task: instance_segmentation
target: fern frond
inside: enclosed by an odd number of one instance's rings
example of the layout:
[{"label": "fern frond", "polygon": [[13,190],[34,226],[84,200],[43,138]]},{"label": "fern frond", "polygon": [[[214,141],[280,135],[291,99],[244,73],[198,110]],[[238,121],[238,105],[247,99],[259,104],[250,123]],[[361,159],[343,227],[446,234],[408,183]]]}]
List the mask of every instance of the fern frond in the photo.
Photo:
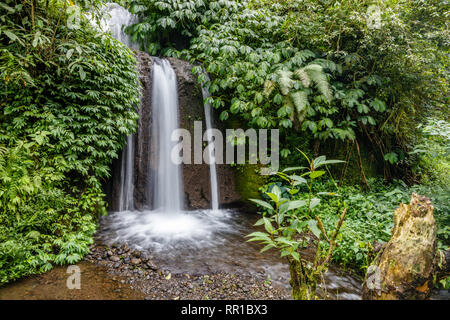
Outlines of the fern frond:
[{"label": "fern frond", "polygon": [[284,105],[287,115],[288,115],[290,120],[293,121],[294,121],[294,114],[295,114],[294,110],[295,106],[291,97],[291,95],[286,95],[288,96],[284,96],[283,103],[283,107]]},{"label": "fern frond", "polygon": [[309,105],[308,97],[308,93],[305,91],[297,91],[290,94],[290,95],[297,112],[297,116],[300,122],[302,122],[304,118],[306,113],[306,109]]},{"label": "fern frond", "polygon": [[280,87],[280,90],[283,95],[287,95],[293,86],[294,85],[294,81],[291,78],[293,74],[291,71],[280,70],[277,72],[278,76],[278,83]]},{"label": "fern frond", "polygon": [[275,84],[274,82],[270,80],[266,80],[264,83],[264,88],[263,92],[266,97],[268,98],[275,88]]},{"label": "fern frond", "polygon": [[316,64],[311,64],[303,68],[306,73],[307,73],[311,80],[311,81],[315,83],[319,91],[326,99],[329,103],[332,99],[332,92],[326,75],[323,71],[323,69],[320,65]]},{"label": "fern frond", "polygon": [[301,68],[294,71],[295,74],[299,79],[304,87],[307,88],[310,86],[311,80],[310,78],[304,69],[305,68]]}]

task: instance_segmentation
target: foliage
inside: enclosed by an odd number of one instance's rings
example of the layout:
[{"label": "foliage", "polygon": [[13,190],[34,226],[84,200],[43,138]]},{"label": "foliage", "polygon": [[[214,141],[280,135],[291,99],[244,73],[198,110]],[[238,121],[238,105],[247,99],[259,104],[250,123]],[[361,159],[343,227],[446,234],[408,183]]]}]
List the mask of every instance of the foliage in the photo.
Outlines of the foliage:
[{"label": "foliage", "polygon": [[[401,181],[396,181],[391,184],[386,184],[380,179],[368,179],[368,188],[364,188],[359,185],[338,185],[332,180],[317,181],[313,186],[313,192],[317,194],[326,192],[330,195],[322,198],[316,209],[326,229],[333,227],[339,219],[341,212],[347,207],[346,218],[338,234],[339,245],[333,252],[332,261],[345,267],[349,267],[357,271],[360,275],[364,275],[367,267],[373,258],[374,243],[382,244],[390,239],[393,226],[393,213],[400,203],[409,203],[412,192],[429,197],[434,207],[434,213],[438,227],[437,235],[439,248],[446,251],[450,245],[449,197],[449,187],[417,185],[409,187]],[[277,185],[283,195],[287,195],[289,186],[278,179],[260,188],[263,193]],[[300,192],[293,197],[294,200],[306,200],[304,193],[309,191],[306,185],[299,186]]]},{"label": "foliage", "polygon": [[[127,30],[153,54],[181,56],[194,62],[200,62],[211,76],[209,103],[220,111],[220,118],[238,117],[253,127],[281,129],[282,157],[287,159],[296,146],[291,137],[309,134],[311,140],[339,139],[344,141],[367,138],[387,167],[396,167],[395,171],[387,170],[387,175],[406,174],[399,160],[405,160],[412,166],[415,158],[408,159],[412,141],[417,133],[411,123],[422,122],[428,115],[445,113],[448,105],[448,75],[446,71],[448,44],[446,18],[450,14],[444,3],[439,1],[385,1],[374,6],[372,1],[339,0],[327,1],[289,1],[285,0],[217,1],[198,0],[161,2],[156,0],[134,0],[129,2],[131,11],[137,13],[141,21]],[[194,68],[203,84],[206,80],[202,67]]]},{"label": "foliage", "polygon": [[423,124],[419,124],[418,127],[421,133],[418,137],[417,142],[412,148],[412,151],[409,153],[411,157],[415,157],[413,164],[413,169],[416,173],[416,174],[421,176],[424,184],[436,183],[440,185],[446,186],[450,185],[450,125],[447,121],[430,118]]},{"label": "foliage", "polygon": [[168,1],[150,0],[131,0],[124,3],[128,5],[130,12],[138,16],[139,22],[134,25],[127,28],[127,30],[132,36],[133,41],[138,41],[150,54],[177,55],[177,49],[184,48],[189,44],[189,40],[197,35],[197,27],[200,23],[204,25],[209,25],[229,20],[231,12],[239,10],[242,6],[238,1],[218,0],[191,0],[187,1],[179,0]]},{"label": "foliage", "polygon": [[54,264],[75,263],[88,251],[88,244],[92,242],[96,216],[105,213],[105,205],[101,188],[102,179],[108,177],[111,160],[117,156],[126,135],[135,129],[137,115],[134,107],[138,102],[139,87],[137,81],[136,61],[130,50],[108,35],[97,32],[83,15],[79,26],[67,23],[71,17],[65,1],[39,1],[23,2],[7,0],[0,7],[1,30],[0,35],[0,89],[2,93],[0,107],[0,284],[30,273],[46,271]]},{"label": "foliage", "polygon": [[[314,181],[326,172],[318,169],[327,165],[342,162],[338,160],[326,160],[325,156],[318,157],[311,161],[305,154],[300,151],[308,162],[308,167],[302,167],[288,168],[279,173],[280,177],[289,183],[289,187],[284,188],[287,194],[286,199],[277,185],[273,185],[270,192],[264,192],[275,206],[263,200],[251,199],[268,213],[254,225],[264,225],[265,232],[254,232],[248,235],[250,241],[258,241],[266,245],[260,252],[273,248],[278,249],[281,253],[281,257],[285,257],[289,263],[293,299],[301,300],[316,299],[316,286],[326,271],[333,252],[338,234],[346,213],[345,208],[336,226],[332,232],[327,232],[315,208],[320,204],[320,198],[313,197],[312,186]],[[312,240],[317,250],[312,260],[305,258],[304,254],[299,250],[304,243],[308,244]],[[292,196],[299,192],[299,185],[306,185],[308,189],[305,200],[291,200]],[[284,172],[299,171],[307,169],[302,175],[289,175]],[[328,244],[328,248],[324,252],[321,239]],[[328,194],[325,191],[316,195]]]}]

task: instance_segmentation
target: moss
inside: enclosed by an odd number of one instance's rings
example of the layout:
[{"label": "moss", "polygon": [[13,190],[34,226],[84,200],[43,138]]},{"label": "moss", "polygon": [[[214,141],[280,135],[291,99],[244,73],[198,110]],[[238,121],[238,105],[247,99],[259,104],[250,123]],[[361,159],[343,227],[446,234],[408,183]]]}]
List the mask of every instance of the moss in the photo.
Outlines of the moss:
[{"label": "moss", "polygon": [[236,190],[241,195],[243,202],[249,202],[249,198],[260,198],[259,188],[265,184],[268,176],[264,176],[259,173],[259,166],[257,165],[245,164],[247,165],[237,165],[235,172]]}]

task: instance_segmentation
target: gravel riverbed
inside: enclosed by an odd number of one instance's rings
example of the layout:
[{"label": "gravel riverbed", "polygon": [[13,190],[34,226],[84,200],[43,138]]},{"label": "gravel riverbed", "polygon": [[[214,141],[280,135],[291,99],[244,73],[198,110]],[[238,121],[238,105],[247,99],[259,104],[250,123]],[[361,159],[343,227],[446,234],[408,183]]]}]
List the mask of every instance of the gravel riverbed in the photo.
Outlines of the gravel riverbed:
[{"label": "gravel riverbed", "polygon": [[154,257],[150,254],[136,250],[132,250],[126,244],[118,246],[114,244],[110,247],[95,244],[84,260],[102,267],[111,277],[114,281],[118,281],[134,290],[141,292],[145,299],[240,299],[248,300],[255,299],[290,299],[290,292],[285,288],[273,285],[270,280],[254,276],[231,274],[221,272],[206,274],[174,274],[157,266],[154,262]]}]

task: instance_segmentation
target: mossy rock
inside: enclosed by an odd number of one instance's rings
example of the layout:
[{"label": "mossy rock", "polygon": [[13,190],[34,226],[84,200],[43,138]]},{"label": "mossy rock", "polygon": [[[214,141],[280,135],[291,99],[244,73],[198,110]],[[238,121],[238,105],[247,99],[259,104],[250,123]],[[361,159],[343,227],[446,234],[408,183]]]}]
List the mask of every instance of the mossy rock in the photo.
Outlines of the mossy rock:
[{"label": "mossy rock", "polygon": [[262,175],[259,172],[261,168],[257,165],[246,164],[244,165],[239,165],[236,167],[235,174],[236,187],[237,191],[241,196],[244,203],[249,205],[253,203],[249,199],[255,198],[257,199],[261,197],[259,189],[261,187],[266,183],[268,176]]}]

